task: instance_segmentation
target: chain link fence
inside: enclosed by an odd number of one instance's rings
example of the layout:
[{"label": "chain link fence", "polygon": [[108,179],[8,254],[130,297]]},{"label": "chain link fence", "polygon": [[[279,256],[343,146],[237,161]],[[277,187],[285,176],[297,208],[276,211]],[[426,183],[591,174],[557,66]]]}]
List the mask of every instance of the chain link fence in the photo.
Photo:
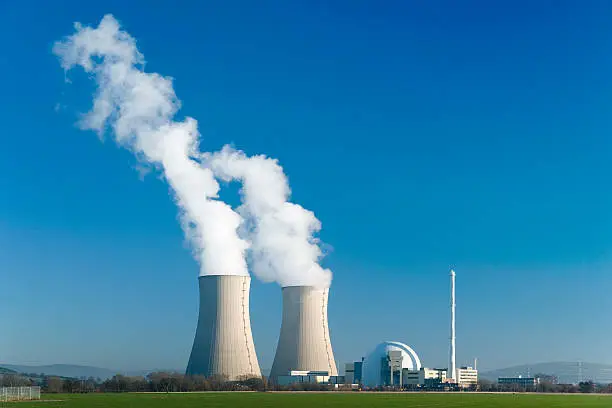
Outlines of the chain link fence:
[{"label": "chain link fence", "polygon": [[37,386],[33,387],[0,387],[0,401],[4,402],[13,401],[35,400],[39,400],[41,396],[41,388]]}]

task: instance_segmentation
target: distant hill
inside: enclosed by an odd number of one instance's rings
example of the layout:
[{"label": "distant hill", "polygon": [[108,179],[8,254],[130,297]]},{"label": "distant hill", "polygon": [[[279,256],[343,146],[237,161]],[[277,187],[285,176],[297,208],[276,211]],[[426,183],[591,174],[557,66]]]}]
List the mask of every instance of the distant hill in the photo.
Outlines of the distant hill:
[{"label": "distant hill", "polygon": [[151,373],[153,372],[157,372],[174,373],[185,374],[185,370],[171,369],[155,369],[151,370],[144,370],[130,371],[122,373],[120,373],[129,376],[146,376]]},{"label": "distant hill", "polygon": [[145,376],[150,373],[155,371],[174,372],[184,373],[184,370],[166,369],[145,370],[131,371],[128,372],[103,368],[87,366],[59,364],[40,366],[2,364],[0,367],[0,374],[2,374],[3,366],[5,370],[12,370],[12,372],[27,374],[42,374],[62,377],[75,378],[89,378],[87,377],[99,378],[103,380],[113,377],[114,375],[121,374],[131,376]]},{"label": "distant hill", "polygon": [[481,378],[495,381],[500,377],[515,377],[521,375],[523,376],[540,374],[553,375],[559,379],[559,383],[577,383],[580,379],[584,381],[589,380],[599,383],[606,384],[612,383],[612,365],[607,364],[589,363],[567,362],[553,362],[549,363],[542,363],[527,365],[521,365],[480,373]]},{"label": "distant hill", "polygon": [[9,369],[4,367],[0,367],[0,375],[5,374],[16,374],[16,371],[12,370]]},{"label": "distant hill", "polygon": [[109,378],[118,373],[117,371],[102,368],[85,366],[73,365],[58,364],[42,366],[13,365],[7,364],[2,364],[2,367],[21,373],[30,374],[41,374],[74,378],[91,377],[104,379]]}]

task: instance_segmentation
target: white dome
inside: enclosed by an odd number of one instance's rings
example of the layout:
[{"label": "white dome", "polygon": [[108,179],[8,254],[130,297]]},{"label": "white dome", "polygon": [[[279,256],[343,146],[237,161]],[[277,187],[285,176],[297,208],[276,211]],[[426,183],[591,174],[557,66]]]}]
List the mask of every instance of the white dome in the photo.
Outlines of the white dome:
[{"label": "white dome", "polygon": [[372,352],[367,355],[363,363],[362,380],[363,384],[367,386],[374,387],[382,384],[380,363],[382,358],[386,357],[389,351],[402,351],[402,368],[406,368],[410,370],[419,370],[421,367],[421,363],[419,358],[415,351],[407,345],[400,342],[390,341],[385,341],[376,346],[376,347]]}]

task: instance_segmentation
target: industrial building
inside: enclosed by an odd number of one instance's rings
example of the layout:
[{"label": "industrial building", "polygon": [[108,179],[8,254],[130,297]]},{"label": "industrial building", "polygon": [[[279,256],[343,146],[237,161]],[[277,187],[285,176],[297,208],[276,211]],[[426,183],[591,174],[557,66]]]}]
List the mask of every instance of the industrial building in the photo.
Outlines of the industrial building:
[{"label": "industrial building", "polygon": [[286,375],[280,375],[275,378],[277,385],[287,385],[299,383],[322,384],[329,383],[330,379],[329,372],[325,371],[310,371],[296,370],[292,370]]},{"label": "industrial building", "polygon": [[365,358],[363,362],[362,373],[362,384],[369,387],[401,385],[403,382],[402,378],[405,370],[421,370],[421,363],[419,358],[415,351],[407,345],[396,341],[388,341],[379,344]]},{"label": "industrial building", "polygon": [[362,378],[363,358],[362,361],[355,362],[351,363],[345,363],[345,384],[362,384]]},{"label": "industrial building", "polygon": [[[281,385],[300,383],[314,383],[362,385],[369,388],[385,386],[412,388],[476,387],[478,380],[478,371],[470,366],[455,368],[455,273],[451,270],[451,309],[449,369],[426,368],[422,366],[419,356],[409,345],[395,341],[386,341],[378,344],[363,360],[345,364],[345,376],[339,376],[331,344],[327,313],[329,290],[310,286],[290,286],[282,288],[282,320],[279,339],[270,375],[271,382]],[[260,377],[261,373],[256,354],[251,329],[249,307],[250,278],[246,276],[201,276],[199,280],[200,298],[198,324],[187,371],[187,375],[222,376],[234,380],[247,376]],[[499,379],[505,383],[516,383],[515,379]],[[531,380],[518,381],[522,384]]]},{"label": "industrial building", "polygon": [[329,290],[308,286],[291,286],[282,288],[283,300],[283,305],[281,329],[277,348],[270,375],[271,382],[277,382],[280,377],[291,376],[291,372],[299,371],[310,372],[327,372],[329,377],[336,377],[338,373],[331,344],[327,316],[327,309]]},{"label": "industrial building", "polygon": [[199,276],[199,287],[200,297],[198,322],[193,346],[186,372],[188,375],[223,376],[231,380],[235,380],[244,376],[260,377],[261,373],[254,345],[250,323],[249,302],[250,277],[229,275],[221,276],[210,276]]},{"label": "industrial building", "polygon": [[503,385],[515,385],[521,387],[533,387],[537,386],[540,382],[540,378],[517,376],[519,377],[502,377],[498,378],[498,384]]},{"label": "industrial building", "polygon": [[478,372],[476,368],[465,366],[456,369],[456,338],[455,315],[456,310],[455,295],[455,272],[451,269],[450,274],[450,333],[449,356],[449,368],[440,369],[422,367],[421,360],[415,351],[406,344],[395,341],[389,341],[381,343],[360,362],[346,363],[345,368],[345,384],[359,384],[371,388],[383,386],[396,386],[408,388],[473,388],[477,386],[478,380]]},{"label": "industrial building", "polygon": [[407,388],[439,388],[451,385],[451,381],[447,377],[447,369],[427,368],[421,366],[420,358],[412,348],[400,342],[382,342],[361,362],[346,363],[344,379],[346,384],[361,384],[369,388],[384,386],[391,386]]},{"label": "industrial building", "polygon": [[438,388],[443,384],[448,383],[447,378],[447,370],[445,369],[427,368],[423,367],[418,370],[407,370],[404,375],[404,379],[403,386],[411,388]]},{"label": "industrial building", "polygon": [[456,382],[460,387],[465,388],[476,387],[478,383],[478,373],[477,369],[469,366],[464,366],[456,369]]}]

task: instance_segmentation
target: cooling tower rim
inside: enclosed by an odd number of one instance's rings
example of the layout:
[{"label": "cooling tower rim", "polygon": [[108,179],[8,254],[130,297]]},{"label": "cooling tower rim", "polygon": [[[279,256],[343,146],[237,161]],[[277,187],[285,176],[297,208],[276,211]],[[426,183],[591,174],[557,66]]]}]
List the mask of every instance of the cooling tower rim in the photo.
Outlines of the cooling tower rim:
[{"label": "cooling tower rim", "polygon": [[328,290],[329,288],[330,287],[311,285],[287,285],[280,288],[283,290],[289,288],[311,288],[319,290]]},{"label": "cooling tower rim", "polygon": [[210,274],[206,275],[200,275],[198,276],[198,280],[206,278],[219,278],[223,277],[232,278],[243,278],[250,279],[252,278],[248,275],[231,275],[213,274]]}]

